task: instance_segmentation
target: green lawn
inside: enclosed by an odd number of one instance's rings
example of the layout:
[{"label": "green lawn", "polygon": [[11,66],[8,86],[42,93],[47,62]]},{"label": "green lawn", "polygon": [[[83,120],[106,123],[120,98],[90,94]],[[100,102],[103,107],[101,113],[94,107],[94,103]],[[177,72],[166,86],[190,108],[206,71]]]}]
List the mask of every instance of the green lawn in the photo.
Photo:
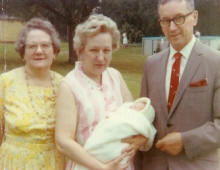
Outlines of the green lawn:
[{"label": "green lawn", "polygon": [[[113,54],[113,59],[111,65],[113,67],[119,70],[122,74],[129,88],[132,93],[134,98],[137,98],[139,95],[141,79],[144,61],[145,57],[141,55],[141,46],[136,46],[134,47],[122,48],[117,51]],[[6,50],[7,66],[7,70],[23,65],[23,63],[18,54],[15,52],[13,44],[0,44],[0,73],[4,71],[4,55]],[[61,51],[54,63],[52,69],[64,75],[68,72],[73,68],[73,66],[67,63],[68,52],[66,43],[63,43],[61,47]]]}]

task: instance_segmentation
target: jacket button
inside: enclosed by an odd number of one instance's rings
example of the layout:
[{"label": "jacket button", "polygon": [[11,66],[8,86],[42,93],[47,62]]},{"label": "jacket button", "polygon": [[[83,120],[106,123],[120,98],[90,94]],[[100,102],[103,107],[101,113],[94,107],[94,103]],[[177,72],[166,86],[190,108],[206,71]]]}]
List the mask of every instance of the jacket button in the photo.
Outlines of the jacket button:
[{"label": "jacket button", "polygon": [[167,127],[170,127],[174,125],[170,123],[167,123]]}]

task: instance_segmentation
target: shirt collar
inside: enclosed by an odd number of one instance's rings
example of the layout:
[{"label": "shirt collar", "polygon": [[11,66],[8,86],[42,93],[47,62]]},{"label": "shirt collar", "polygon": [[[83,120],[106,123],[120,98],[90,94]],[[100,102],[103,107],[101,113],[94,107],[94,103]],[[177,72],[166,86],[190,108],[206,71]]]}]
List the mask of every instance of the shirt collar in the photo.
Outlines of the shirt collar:
[{"label": "shirt collar", "polygon": [[[194,35],[193,35],[192,39],[180,52],[182,55],[184,59],[188,59],[191,53],[193,47],[196,41],[196,39]],[[170,45],[170,51],[169,60],[171,60],[174,56],[174,55],[177,51],[171,46],[173,45]]]}]

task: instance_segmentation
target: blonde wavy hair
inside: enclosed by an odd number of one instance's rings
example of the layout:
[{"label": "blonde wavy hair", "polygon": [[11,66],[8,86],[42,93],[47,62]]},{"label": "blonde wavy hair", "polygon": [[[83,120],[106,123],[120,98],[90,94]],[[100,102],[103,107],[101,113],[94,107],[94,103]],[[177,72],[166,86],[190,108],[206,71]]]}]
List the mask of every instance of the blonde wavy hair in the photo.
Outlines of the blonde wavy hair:
[{"label": "blonde wavy hair", "polygon": [[120,33],[116,24],[112,19],[108,17],[101,14],[92,14],[87,20],[81,24],[78,25],[75,30],[75,35],[73,39],[74,43],[74,48],[77,54],[79,55],[79,51],[85,47],[87,38],[90,37],[94,36],[100,33],[110,33],[110,34],[112,38],[112,47],[113,51],[117,50],[119,48],[120,44]]}]

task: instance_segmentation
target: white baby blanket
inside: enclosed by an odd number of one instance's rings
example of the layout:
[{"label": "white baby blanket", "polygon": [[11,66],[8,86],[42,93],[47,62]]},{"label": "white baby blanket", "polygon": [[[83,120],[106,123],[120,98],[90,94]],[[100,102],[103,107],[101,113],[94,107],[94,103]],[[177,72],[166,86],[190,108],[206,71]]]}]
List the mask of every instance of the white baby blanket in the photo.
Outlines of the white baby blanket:
[{"label": "white baby blanket", "polygon": [[[149,150],[153,143],[154,138],[156,133],[156,131],[152,123],[155,117],[155,113],[150,101],[150,99],[146,98],[140,98],[135,101],[135,103],[139,102],[143,102],[147,103],[144,108],[140,111],[136,111],[129,108],[133,103],[125,103],[118,109],[114,112],[109,113],[109,117],[100,121],[86,142],[84,147],[88,152],[96,157],[99,161],[107,162],[116,158],[120,155],[123,149],[129,146],[127,143],[121,143],[121,139],[140,134],[148,138],[148,142],[143,150]],[[80,165],[76,165],[74,170],[88,170],[88,169]],[[122,160],[126,162],[126,159]]]}]

